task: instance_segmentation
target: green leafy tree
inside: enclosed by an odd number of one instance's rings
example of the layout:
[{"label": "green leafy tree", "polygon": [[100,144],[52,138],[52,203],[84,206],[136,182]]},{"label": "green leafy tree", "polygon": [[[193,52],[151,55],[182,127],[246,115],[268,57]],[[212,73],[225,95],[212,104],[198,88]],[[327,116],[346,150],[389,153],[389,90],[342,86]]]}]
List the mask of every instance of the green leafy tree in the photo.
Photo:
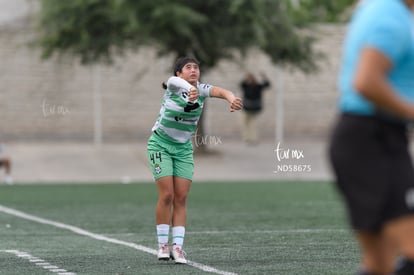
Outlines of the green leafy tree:
[{"label": "green leafy tree", "polygon": [[244,53],[251,47],[260,47],[276,64],[290,64],[302,70],[308,71],[315,68],[313,58],[315,53],[311,47],[313,39],[309,36],[299,35],[295,28],[296,23],[289,18],[291,14],[299,14],[301,9],[286,9],[286,1],[262,0],[257,1],[245,0],[174,0],[76,0],[66,1],[42,0],[42,7],[40,25],[41,35],[39,41],[43,49],[43,57],[50,57],[54,52],[78,55],[84,64],[88,64],[111,60],[114,55],[145,45],[156,45],[160,54],[174,54],[178,56],[191,54],[198,58],[207,69],[216,65],[218,61],[224,58],[232,58],[236,51]]},{"label": "green leafy tree", "polygon": [[78,56],[84,64],[103,62],[110,62],[113,56],[144,45],[155,45],[161,54],[174,54],[178,56],[191,54],[198,58],[207,69],[216,65],[221,59],[234,57],[235,52],[244,53],[252,47],[261,48],[276,64],[288,64],[304,71],[315,69],[315,52],[312,48],[313,37],[299,34],[298,29],[316,21],[337,21],[339,16],[355,0],[220,0],[150,0],[73,0],[69,1],[41,0],[40,33],[39,42],[43,50],[43,57],[48,58],[56,52]]},{"label": "green leafy tree", "polygon": [[305,26],[310,23],[315,22],[333,22],[344,21],[348,19],[346,11],[350,9],[358,0],[290,0],[286,1],[288,11],[292,20],[298,25]]}]

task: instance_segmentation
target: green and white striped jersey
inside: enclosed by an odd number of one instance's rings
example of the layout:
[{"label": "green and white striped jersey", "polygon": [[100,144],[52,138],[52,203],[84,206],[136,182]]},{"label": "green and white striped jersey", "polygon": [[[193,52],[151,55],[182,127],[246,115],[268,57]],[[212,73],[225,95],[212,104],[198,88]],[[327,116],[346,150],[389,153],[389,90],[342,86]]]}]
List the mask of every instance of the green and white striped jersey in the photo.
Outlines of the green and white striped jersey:
[{"label": "green and white striped jersey", "polygon": [[157,121],[151,130],[154,131],[163,138],[173,142],[186,143],[191,137],[196,130],[199,119],[202,113],[205,98],[210,96],[211,85],[197,82],[197,87],[199,94],[197,101],[193,102],[189,102],[189,91],[192,85],[183,79],[178,77],[172,76],[168,80],[162,104]]}]

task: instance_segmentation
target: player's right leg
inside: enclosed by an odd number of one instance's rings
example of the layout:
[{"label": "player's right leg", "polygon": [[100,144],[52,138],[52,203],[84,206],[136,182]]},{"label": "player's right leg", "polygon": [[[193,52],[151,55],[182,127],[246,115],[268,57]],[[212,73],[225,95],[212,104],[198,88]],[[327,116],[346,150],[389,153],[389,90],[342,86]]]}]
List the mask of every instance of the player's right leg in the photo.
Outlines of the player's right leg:
[{"label": "player's right leg", "polygon": [[170,257],[169,252],[169,234],[172,215],[172,206],[174,198],[173,169],[172,160],[168,148],[170,147],[153,134],[149,139],[147,148],[148,156],[148,160],[155,180],[157,185],[158,197],[156,208],[156,226],[158,246],[158,254],[157,256],[159,260],[169,260]]}]

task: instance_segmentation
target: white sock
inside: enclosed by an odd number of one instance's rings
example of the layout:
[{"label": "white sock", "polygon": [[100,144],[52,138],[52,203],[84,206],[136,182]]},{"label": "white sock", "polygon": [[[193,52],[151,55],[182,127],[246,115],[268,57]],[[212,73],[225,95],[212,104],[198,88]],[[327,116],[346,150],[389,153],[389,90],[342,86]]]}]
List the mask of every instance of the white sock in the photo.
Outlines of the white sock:
[{"label": "white sock", "polygon": [[10,174],[6,174],[4,179],[5,183],[10,185],[13,184],[13,179],[11,175]]},{"label": "white sock", "polygon": [[160,224],[156,226],[157,232],[158,245],[159,247],[160,248],[166,244],[168,244],[169,238],[169,230],[170,226],[167,224]]},{"label": "white sock", "polygon": [[178,246],[181,250],[183,245],[185,233],[185,227],[183,226],[176,226],[172,228],[173,242],[173,247]]}]

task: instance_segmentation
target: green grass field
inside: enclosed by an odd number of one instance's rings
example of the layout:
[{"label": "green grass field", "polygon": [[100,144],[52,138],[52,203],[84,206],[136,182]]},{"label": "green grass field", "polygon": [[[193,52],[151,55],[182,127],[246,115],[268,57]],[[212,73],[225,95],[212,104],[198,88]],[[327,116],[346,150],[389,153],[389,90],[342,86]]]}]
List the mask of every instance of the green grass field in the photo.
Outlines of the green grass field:
[{"label": "green grass field", "polygon": [[214,182],[193,184],[188,201],[188,223],[184,248],[191,265],[176,265],[171,262],[159,262],[152,253],[156,247],[154,210],[157,197],[155,183],[129,184],[73,184],[0,186],[0,274],[198,274],[353,274],[358,264],[358,250],[346,223],[343,205],[329,182],[301,182],[285,181],[281,182]]}]

